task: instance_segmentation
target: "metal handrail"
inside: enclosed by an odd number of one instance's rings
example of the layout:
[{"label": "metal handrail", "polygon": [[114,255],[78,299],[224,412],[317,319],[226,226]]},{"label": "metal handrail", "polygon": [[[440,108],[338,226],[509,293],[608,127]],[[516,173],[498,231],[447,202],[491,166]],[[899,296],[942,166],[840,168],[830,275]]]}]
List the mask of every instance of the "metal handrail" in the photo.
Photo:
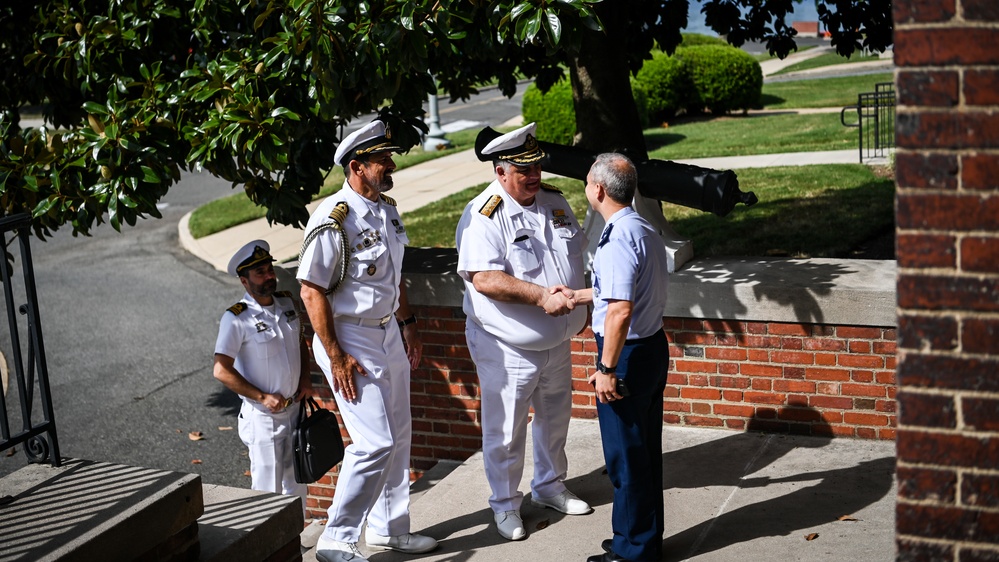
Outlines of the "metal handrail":
[{"label": "metal handrail", "polygon": [[[857,105],[844,107],[840,115],[842,126],[858,128],[858,146],[860,162],[864,161],[864,147],[866,138],[868,158],[881,157],[886,155],[887,150],[895,147],[895,110],[896,102],[894,88],[894,84],[890,82],[875,83],[875,92],[859,93]],[[856,112],[857,119],[855,123],[848,123],[846,119],[847,112]]]},{"label": "metal handrail", "polygon": [[[30,236],[31,216],[26,213],[0,218],[0,232],[3,236],[5,259],[0,263],[11,344],[11,356],[14,368],[10,375],[16,384],[22,429],[13,434],[5,399],[0,399],[0,451],[6,451],[24,442],[25,454],[30,462],[49,462],[54,466],[60,466],[61,462],[39,314],[33,267],[30,250]],[[15,303],[15,293],[17,289],[13,276],[16,259],[9,250],[16,240],[18,242],[24,295],[24,302],[19,305]],[[22,350],[21,333],[22,328],[18,315],[26,317],[27,349]],[[34,420],[33,408],[35,401],[34,391],[37,381],[38,399],[41,409],[41,420]],[[8,233],[14,234],[8,241]]]}]

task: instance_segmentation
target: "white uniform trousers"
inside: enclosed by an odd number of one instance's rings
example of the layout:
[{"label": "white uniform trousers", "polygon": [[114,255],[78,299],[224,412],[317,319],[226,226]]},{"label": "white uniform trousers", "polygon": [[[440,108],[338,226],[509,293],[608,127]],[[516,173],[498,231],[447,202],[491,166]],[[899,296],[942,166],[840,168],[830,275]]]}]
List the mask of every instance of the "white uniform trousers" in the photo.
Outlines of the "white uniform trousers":
[{"label": "white uniform trousers", "polygon": [[[323,535],[326,539],[351,543],[358,542],[365,519],[370,531],[387,537],[410,532],[409,496],[412,425],[410,405],[410,368],[398,326],[393,320],[383,327],[367,327],[336,321],[335,328],[340,346],[363,366],[367,376],[354,375],[358,396],[355,402],[346,401],[339,392],[334,394],[338,409],[353,442],[346,448],[332,503],[328,509],[328,521]],[[329,360],[325,353],[316,353],[316,358],[332,388]],[[313,349],[321,349],[317,339]]]},{"label": "white uniform trousers", "polygon": [[524,495],[518,490],[524,470],[527,426],[530,407],[534,407],[533,435],[534,474],[530,489],[539,497],[551,497],[566,490],[563,482],[567,474],[567,460],[564,452],[571,413],[571,360],[570,345],[567,341],[550,350],[540,351],[525,350],[509,346],[470,321],[466,324],[466,337],[471,356],[476,365],[481,389],[483,448],[486,476],[492,490],[489,502],[494,512],[519,510]]},{"label": "white uniform trousers", "polygon": [[249,452],[252,489],[300,497],[304,515],[307,490],[307,485],[296,482],[294,472],[293,445],[293,430],[298,421],[300,402],[294,404],[282,412],[274,414],[259,410],[244,399],[240,412],[238,422],[238,432],[241,439],[248,448]]}]

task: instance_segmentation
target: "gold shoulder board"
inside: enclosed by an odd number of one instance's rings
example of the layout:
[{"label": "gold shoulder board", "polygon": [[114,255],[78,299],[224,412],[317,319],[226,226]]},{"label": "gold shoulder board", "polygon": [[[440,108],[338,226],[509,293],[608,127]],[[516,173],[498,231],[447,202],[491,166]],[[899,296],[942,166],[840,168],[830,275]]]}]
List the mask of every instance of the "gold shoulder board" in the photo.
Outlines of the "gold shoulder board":
[{"label": "gold shoulder board", "polygon": [[239,302],[226,309],[237,316],[247,309],[247,305],[243,302]]},{"label": "gold shoulder board", "polygon": [[479,213],[483,215],[491,218],[493,214],[502,202],[502,197],[498,195],[494,195],[488,199],[486,203],[480,208]]},{"label": "gold shoulder board", "polygon": [[346,202],[340,202],[335,205],[328,218],[337,224],[338,228],[344,221],[349,211],[349,207]]},{"label": "gold shoulder board", "polygon": [[552,185],[542,182],[540,186],[543,190],[554,192],[561,194],[562,192],[560,189]]},{"label": "gold shoulder board", "polygon": [[388,196],[383,194],[379,194],[381,199],[386,203],[391,206],[397,206],[397,202],[392,198]]},{"label": "gold shoulder board", "polygon": [[292,295],[290,291],[282,290],[278,291],[275,291],[274,295],[277,296],[287,298],[292,298]]}]

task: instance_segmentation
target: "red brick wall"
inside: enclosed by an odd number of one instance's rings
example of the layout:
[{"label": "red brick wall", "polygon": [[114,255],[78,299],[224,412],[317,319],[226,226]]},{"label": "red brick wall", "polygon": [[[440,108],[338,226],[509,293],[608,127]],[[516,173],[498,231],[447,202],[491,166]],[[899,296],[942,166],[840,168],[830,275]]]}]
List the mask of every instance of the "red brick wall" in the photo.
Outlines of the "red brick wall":
[{"label": "red brick wall", "polygon": [[667,411],[666,422],[675,424],[770,431],[810,435],[889,439],[895,438],[895,329],[779,323],[714,321],[683,319],[668,321],[667,329],[671,343],[671,360],[665,406]]},{"label": "red brick wall", "polygon": [[999,265],[999,3],[994,0],[894,0],[895,60],[897,67],[897,176],[899,385],[897,542],[899,560],[999,560]]},{"label": "red brick wall", "polygon": [[[668,383],[664,398],[665,422],[676,425],[781,432],[808,435],[893,439],[895,435],[895,356],[896,338],[895,329],[807,324],[671,319],[666,323],[671,355]],[[464,317],[460,307],[415,306],[423,346],[423,365],[413,374],[412,391],[413,430],[412,459],[414,479],[441,460],[463,461],[481,448],[478,380],[464,340]],[[595,399],[586,378],[595,365],[597,349],[592,333],[588,330],[572,341],[574,389],[573,417],[596,418]],[[335,471],[311,487],[307,505],[312,517],[324,517],[335,485]],[[335,404],[317,366],[313,366],[314,378],[328,407],[335,410]]]}]

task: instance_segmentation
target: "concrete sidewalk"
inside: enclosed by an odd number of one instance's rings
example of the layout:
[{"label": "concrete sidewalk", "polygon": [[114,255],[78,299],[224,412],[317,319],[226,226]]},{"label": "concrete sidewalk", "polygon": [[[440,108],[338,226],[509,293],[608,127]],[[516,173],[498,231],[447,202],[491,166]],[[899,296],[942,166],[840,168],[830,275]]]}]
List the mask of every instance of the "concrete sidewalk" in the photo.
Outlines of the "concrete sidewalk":
[{"label": "concrete sidewalk", "polygon": [[[666,426],[664,432],[665,518],[664,561],[749,562],[762,560],[824,562],[858,561],[875,562],[894,560],[895,448],[892,442],[776,435]],[[481,452],[464,462],[422,494],[414,494],[411,506],[412,530],[438,538],[440,549],[419,557],[371,550],[360,540],[360,550],[373,562],[433,561],[438,562],[491,562],[536,560],[583,562],[587,556],[599,553],[601,540],[611,537],[612,490],[604,468],[598,425],[594,420],[571,421],[566,451],[569,464],[567,486],[596,509],[586,516],[566,516],[549,509],[538,509],[525,500],[521,511],[529,536],[525,541],[510,542],[497,535],[488,504],[489,488],[485,479]],[[318,520],[303,533],[304,561],[315,561],[313,546],[325,523]],[[520,489],[529,498],[532,467],[530,453]],[[435,480],[434,470],[424,478]]]}]

